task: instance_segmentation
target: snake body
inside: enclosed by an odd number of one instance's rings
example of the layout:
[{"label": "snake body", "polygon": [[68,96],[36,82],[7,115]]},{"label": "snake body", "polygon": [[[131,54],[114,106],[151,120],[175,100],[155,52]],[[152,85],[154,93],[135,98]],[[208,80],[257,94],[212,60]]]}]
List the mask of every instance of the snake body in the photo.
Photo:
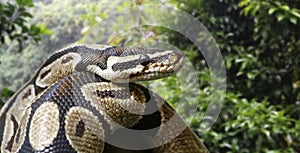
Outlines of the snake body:
[{"label": "snake body", "polygon": [[[59,50],[52,54],[29,81],[15,93],[9,101],[5,103],[0,112],[0,131],[0,135],[1,153],[22,152],[88,152],[92,153],[137,152],[143,153],[150,152],[160,153],[185,152],[191,153],[208,152],[206,148],[189,127],[184,126],[184,122],[176,113],[168,103],[157,94],[141,85],[134,82],[139,81],[144,81],[166,77],[173,74],[179,70],[182,64],[183,56],[180,52],[171,50],[163,50],[139,48],[127,48],[114,46],[96,45],[76,45]],[[138,130],[147,130],[156,128],[154,136],[146,133],[141,137],[130,138],[125,129]],[[121,146],[129,141],[136,142],[136,146],[152,145],[152,148],[140,149],[135,150]],[[118,140],[117,144],[107,143]]]}]

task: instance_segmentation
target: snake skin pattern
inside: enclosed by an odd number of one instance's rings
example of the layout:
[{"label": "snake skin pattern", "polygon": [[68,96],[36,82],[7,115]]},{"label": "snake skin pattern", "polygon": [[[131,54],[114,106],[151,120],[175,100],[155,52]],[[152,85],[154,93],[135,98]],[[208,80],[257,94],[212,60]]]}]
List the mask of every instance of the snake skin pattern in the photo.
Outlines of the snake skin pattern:
[{"label": "snake skin pattern", "polygon": [[[201,153],[208,152],[204,145],[168,103],[157,94],[135,82],[157,79],[175,74],[181,67],[183,60],[183,54],[179,51],[138,48],[127,48],[114,46],[96,45],[75,45],[55,52],[48,58],[34,76],[7,101],[0,111],[0,135],[1,153],[58,152],[107,153]],[[155,134],[144,132],[138,137],[132,137],[126,130],[143,131],[154,129]],[[130,142],[134,142],[134,146],[127,148],[121,146]],[[139,148],[146,144],[153,147]]]}]

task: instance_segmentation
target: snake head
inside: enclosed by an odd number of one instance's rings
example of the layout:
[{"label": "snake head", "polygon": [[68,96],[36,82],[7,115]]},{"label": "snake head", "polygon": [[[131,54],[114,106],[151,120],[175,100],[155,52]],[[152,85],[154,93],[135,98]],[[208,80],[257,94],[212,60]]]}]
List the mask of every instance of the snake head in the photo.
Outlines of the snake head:
[{"label": "snake head", "polygon": [[150,80],[166,77],[175,74],[180,68],[183,62],[184,56],[180,51],[172,50],[149,49],[137,47],[126,48],[122,47],[112,46],[114,47],[107,47],[102,51],[97,63],[90,64],[86,66],[87,70],[92,72],[98,75],[107,80],[114,82],[120,83]]}]

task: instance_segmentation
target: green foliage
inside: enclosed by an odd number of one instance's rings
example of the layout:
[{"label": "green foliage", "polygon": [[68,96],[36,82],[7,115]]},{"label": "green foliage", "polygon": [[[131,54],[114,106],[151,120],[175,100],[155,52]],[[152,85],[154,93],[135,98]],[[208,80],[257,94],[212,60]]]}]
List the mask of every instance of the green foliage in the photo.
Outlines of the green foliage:
[{"label": "green foliage", "polygon": [[31,13],[27,9],[34,6],[32,0],[16,0],[16,1],[15,5],[9,2],[5,3],[1,2],[0,5],[0,23],[1,21],[0,30],[0,46],[1,48],[2,44],[8,44],[10,40],[11,41],[12,41],[16,40],[18,43],[20,52],[23,48],[23,43],[29,39],[31,39],[37,42],[41,40],[41,34],[47,34],[51,32],[42,25],[37,26],[33,24],[28,24],[28,19],[33,17]]},{"label": "green foliage", "polygon": [[[254,17],[261,20],[262,21],[257,21],[258,23],[263,21],[264,22],[268,21],[268,19],[263,17],[267,17],[267,14],[270,15],[276,14],[275,15],[278,22],[282,22],[286,20],[296,25],[298,21],[299,23],[300,17],[300,10],[297,8],[290,8],[290,6],[294,7],[297,5],[292,3],[291,3],[276,1],[272,1],[246,0],[242,0],[239,4],[240,7],[243,7],[242,13],[247,16],[250,12],[252,17]],[[264,14],[262,15],[255,16],[258,14]],[[256,26],[260,26],[262,25],[258,25]]]},{"label": "green foliage", "polygon": [[[160,27],[156,27],[144,25],[136,27],[136,24],[143,23],[147,20],[147,16],[155,16],[155,12],[150,9],[150,15],[141,13],[137,13],[131,8],[130,10],[127,8],[145,4],[157,3],[160,1],[142,1],[136,0],[130,1],[117,0],[113,1],[102,1],[102,5],[90,5],[90,12],[87,14],[82,14],[81,17],[89,22],[82,30],[84,37],[78,42],[85,43],[103,43],[111,45],[132,46],[154,46],[162,35],[156,32]],[[134,21],[139,22],[134,24]],[[135,18],[139,20],[135,20]]]},{"label": "green foliage", "polygon": [[[299,88],[294,88],[293,84],[299,80],[299,52],[298,48],[300,44],[299,39],[300,34],[299,30],[299,24],[295,25],[290,19],[296,17],[299,11],[299,2],[295,1],[290,3],[278,1],[244,1],[227,0],[223,1],[181,1],[176,3],[181,8],[195,15],[210,31],[216,40],[223,54],[225,55],[227,68],[228,80],[230,84],[229,89],[233,91],[237,89],[247,98],[251,98],[255,97],[262,101],[266,96],[274,103],[280,103],[285,104],[290,103],[294,103],[297,99]],[[284,20],[278,21],[278,14],[284,14]],[[288,5],[290,9],[286,10],[281,9],[284,5]],[[172,40],[176,40],[180,38],[175,36]],[[279,12],[268,11],[275,9]],[[186,44],[184,47],[190,46]]]},{"label": "green foliage", "polygon": [[0,106],[4,105],[3,104],[3,100],[5,99],[6,100],[14,94],[15,93],[7,88],[3,88],[0,92]]},{"label": "green foliage", "polygon": [[[82,3],[78,3],[74,1],[62,1],[64,2],[54,0],[53,2],[36,2],[35,7],[30,10],[26,10],[29,12],[37,12],[32,20],[30,20],[30,24],[35,25],[39,25],[40,29],[49,35],[40,36],[42,39],[39,44],[29,44],[25,46],[22,52],[14,52],[17,45],[15,42],[11,42],[8,46],[8,44],[3,47],[6,51],[2,53],[0,59],[2,62],[0,66],[0,89],[6,87],[11,90],[15,91],[22,86],[25,82],[29,80],[48,55],[52,53],[56,50],[60,49],[66,46],[74,43],[79,40],[82,36],[81,31],[84,26],[84,19],[81,18],[81,14],[85,14],[90,10],[89,6],[93,4],[89,3],[83,5]],[[48,27],[51,31],[47,29]]]},{"label": "green foliage", "polygon": [[1,87],[6,87],[10,89],[15,91],[22,86],[25,82],[29,80],[32,75],[36,70],[38,66],[40,66],[47,55],[46,52],[41,52],[40,50],[36,49],[35,45],[27,45],[25,50],[21,51],[23,52],[14,53],[10,50],[12,50],[17,46],[13,43],[7,50],[6,52],[3,52],[2,57],[2,63],[0,66],[0,81]]},{"label": "green foliage", "polygon": [[[211,1],[193,0],[189,1],[177,0],[171,3],[195,16],[206,26],[214,37],[225,59],[228,81],[228,91],[223,109],[217,122],[210,131],[203,136],[211,152],[295,152],[299,151],[300,142],[299,137],[299,91],[299,74],[300,42],[299,19],[299,1],[285,1],[277,0],[273,1],[247,0],[224,0],[220,1],[216,0]],[[192,48],[193,44],[180,36],[176,33],[170,33],[170,43],[179,44],[181,48]],[[206,99],[210,94],[209,83],[201,87],[200,94],[201,99]],[[194,120],[192,124],[194,129],[201,134],[201,130],[200,121]],[[198,65],[201,55],[193,55],[193,61],[194,65]],[[202,101],[201,106],[206,107],[207,102]],[[200,80],[204,78],[200,76]]]},{"label": "green foliage", "polygon": [[223,110],[217,123],[211,130],[211,131],[204,135],[203,139],[207,142],[211,152],[243,152],[247,153],[258,152],[295,152],[299,145],[299,130],[300,125],[299,121],[289,116],[286,111],[282,109],[279,105],[275,106],[266,101],[259,102],[254,99],[249,101],[237,95],[229,92],[226,97],[226,104],[223,108]]}]

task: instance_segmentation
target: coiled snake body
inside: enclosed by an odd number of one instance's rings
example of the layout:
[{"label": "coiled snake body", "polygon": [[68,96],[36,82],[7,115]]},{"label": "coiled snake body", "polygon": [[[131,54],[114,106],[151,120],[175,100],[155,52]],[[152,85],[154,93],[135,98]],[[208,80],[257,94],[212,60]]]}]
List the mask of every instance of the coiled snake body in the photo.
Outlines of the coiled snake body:
[{"label": "coiled snake body", "polygon": [[[49,57],[37,72],[3,107],[0,112],[0,132],[1,153],[20,152],[93,152],[101,153],[110,152],[139,152],[143,153],[150,152],[162,153],[183,152],[191,153],[202,152],[209,152],[189,127],[181,126],[185,123],[168,104],[158,95],[141,85],[135,83],[136,81],[157,79],[171,75],[178,71],[181,65],[183,57],[181,53],[173,50],[162,50],[138,48],[128,48],[99,45],[76,45],[57,51]],[[137,131],[142,130],[156,129],[153,135],[146,132],[140,137],[132,137],[126,130],[129,129]],[[129,147],[121,146],[127,142],[134,142],[134,146]],[[153,145],[151,147],[140,147]]]}]

